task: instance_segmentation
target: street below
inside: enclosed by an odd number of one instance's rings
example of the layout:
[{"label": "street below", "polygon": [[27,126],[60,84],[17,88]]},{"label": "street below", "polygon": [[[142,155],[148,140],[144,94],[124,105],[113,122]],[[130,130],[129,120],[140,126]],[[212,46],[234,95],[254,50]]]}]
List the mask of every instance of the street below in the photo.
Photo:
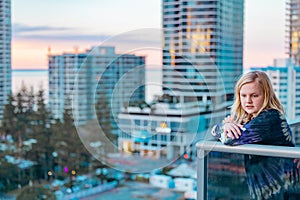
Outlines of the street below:
[{"label": "street below", "polygon": [[184,194],[180,192],[173,191],[169,189],[158,188],[151,185],[147,183],[137,182],[133,182],[129,181],[131,182],[125,182],[118,187],[114,189],[95,195],[80,199],[83,200],[105,200],[109,199],[120,200],[154,200],[184,200]]}]

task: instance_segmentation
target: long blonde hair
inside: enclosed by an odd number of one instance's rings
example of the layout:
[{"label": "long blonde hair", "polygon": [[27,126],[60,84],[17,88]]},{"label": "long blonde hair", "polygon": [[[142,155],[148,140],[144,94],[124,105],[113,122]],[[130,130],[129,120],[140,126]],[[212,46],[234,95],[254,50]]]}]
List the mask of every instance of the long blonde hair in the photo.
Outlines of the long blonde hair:
[{"label": "long blonde hair", "polygon": [[232,116],[234,116],[236,121],[240,123],[248,122],[252,117],[253,116],[249,114],[245,112],[245,111],[242,107],[240,97],[240,91],[242,86],[248,83],[257,82],[263,91],[264,96],[264,100],[262,108],[259,110],[257,114],[266,109],[272,109],[270,108],[276,109],[283,114],[284,114],[284,110],[279,100],[276,96],[274,91],[270,80],[268,76],[265,72],[261,71],[251,71],[241,76],[237,83],[236,82],[235,91],[235,100],[232,106],[231,111]]}]

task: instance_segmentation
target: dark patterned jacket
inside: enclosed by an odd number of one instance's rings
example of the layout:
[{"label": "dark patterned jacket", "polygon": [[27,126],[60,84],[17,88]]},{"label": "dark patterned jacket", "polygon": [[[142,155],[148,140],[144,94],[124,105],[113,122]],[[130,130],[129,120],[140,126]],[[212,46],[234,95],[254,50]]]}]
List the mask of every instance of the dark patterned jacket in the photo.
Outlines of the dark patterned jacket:
[{"label": "dark patterned jacket", "polygon": [[[280,199],[280,196],[285,192],[295,189],[296,185],[299,181],[300,177],[300,172],[293,159],[249,155],[245,155],[245,167],[247,176],[247,180],[251,199]],[[262,112],[255,118],[245,124],[243,129],[241,129],[242,134],[238,139],[224,138],[223,133],[222,124],[215,125],[212,130],[212,134],[216,139],[221,140],[223,144],[228,145],[257,144],[287,146],[295,146],[293,138],[292,132],[284,116],[276,109],[270,109]]]}]

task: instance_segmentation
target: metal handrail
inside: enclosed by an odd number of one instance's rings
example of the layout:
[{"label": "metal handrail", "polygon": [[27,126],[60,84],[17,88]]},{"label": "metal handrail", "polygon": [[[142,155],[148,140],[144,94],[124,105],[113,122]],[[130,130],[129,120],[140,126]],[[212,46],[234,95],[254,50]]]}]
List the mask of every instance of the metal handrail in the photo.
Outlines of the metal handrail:
[{"label": "metal handrail", "polygon": [[200,141],[196,144],[197,152],[197,198],[199,200],[207,200],[207,154],[212,151],[231,153],[245,154],[276,157],[295,158],[300,158],[300,147],[291,147],[283,146],[267,145],[249,144],[234,146],[230,146],[224,145],[220,142],[216,141],[208,141]]}]

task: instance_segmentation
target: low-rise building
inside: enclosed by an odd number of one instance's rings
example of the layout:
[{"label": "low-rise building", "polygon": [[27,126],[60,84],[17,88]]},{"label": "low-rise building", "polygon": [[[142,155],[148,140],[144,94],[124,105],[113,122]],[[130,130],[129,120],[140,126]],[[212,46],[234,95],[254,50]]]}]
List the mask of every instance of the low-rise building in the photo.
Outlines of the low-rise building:
[{"label": "low-rise building", "polygon": [[202,105],[200,102],[195,102],[181,103],[171,100],[169,102],[165,99],[157,102],[150,106],[146,106],[124,107],[118,116],[119,133],[118,136],[118,145],[119,149],[128,152],[137,152],[142,156],[148,156],[158,158],[162,157],[171,160],[175,159],[187,153],[187,157],[195,156],[193,145],[200,138],[204,138],[206,135],[208,126],[211,121],[212,113],[206,103]]}]

